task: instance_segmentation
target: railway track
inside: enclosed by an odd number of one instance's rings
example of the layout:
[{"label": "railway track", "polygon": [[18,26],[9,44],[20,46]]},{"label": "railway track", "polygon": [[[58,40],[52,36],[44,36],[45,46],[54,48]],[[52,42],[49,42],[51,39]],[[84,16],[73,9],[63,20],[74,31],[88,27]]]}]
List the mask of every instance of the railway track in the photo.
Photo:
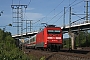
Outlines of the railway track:
[{"label": "railway track", "polygon": [[[25,51],[29,56],[29,54],[35,56],[37,60],[40,60],[41,57],[45,57],[45,60],[90,60],[90,50],[89,49],[85,49],[84,51],[84,49],[80,50],[74,50],[70,51],[66,50],[62,50],[58,52],[53,52],[47,51],[37,50],[29,49],[25,49]],[[87,52],[87,50],[88,50],[88,51]]]}]

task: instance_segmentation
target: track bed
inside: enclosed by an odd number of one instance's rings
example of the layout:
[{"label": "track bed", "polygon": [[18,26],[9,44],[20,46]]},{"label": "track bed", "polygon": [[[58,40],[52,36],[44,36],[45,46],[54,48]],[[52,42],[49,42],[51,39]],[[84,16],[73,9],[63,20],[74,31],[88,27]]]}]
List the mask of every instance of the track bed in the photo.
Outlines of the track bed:
[{"label": "track bed", "polygon": [[37,60],[40,60],[41,57],[45,57],[46,60],[90,60],[90,48],[85,48],[78,50],[74,50],[70,51],[66,49],[62,49],[61,51],[57,52],[44,51],[40,50],[26,49],[25,48],[25,53],[32,55],[35,57],[36,57]]}]

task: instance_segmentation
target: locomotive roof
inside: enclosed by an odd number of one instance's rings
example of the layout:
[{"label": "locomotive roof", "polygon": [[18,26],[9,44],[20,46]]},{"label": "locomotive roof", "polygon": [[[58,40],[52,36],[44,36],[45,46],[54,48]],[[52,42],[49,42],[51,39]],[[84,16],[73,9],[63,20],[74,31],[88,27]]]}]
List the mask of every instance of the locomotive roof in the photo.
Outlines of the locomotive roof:
[{"label": "locomotive roof", "polygon": [[57,25],[47,25],[47,27],[55,27]]}]

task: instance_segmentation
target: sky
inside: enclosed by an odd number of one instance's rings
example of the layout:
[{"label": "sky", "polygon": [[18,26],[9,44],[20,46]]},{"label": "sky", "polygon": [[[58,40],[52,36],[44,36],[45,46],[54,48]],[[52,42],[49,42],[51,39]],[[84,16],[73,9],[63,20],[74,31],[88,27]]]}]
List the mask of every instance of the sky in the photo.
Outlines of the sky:
[{"label": "sky", "polygon": [[[12,22],[16,21],[18,21],[14,19],[13,16],[17,16],[12,13],[13,11],[11,7],[11,5],[20,5],[18,4],[23,5],[27,5],[27,6],[26,10],[24,7],[23,10],[23,20],[29,20],[33,20],[32,23],[32,31],[36,31],[43,27],[44,25],[40,23],[42,23],[53,24],[60,27],[63,26],[63,23],[64,9],[65,6],[65,25],[68,25],[69,23],[69,13],[70,15],[69,9],[70,11],[69,7],[71,7],[71,13],[73,13],[78,14],[76,15],[72,15],[71,18],[71,22],[75,21],[81,18],[81,17],[85,17],[83,15],[77,15],[79,14],[85,14],[85,10],[86,12],[84,5],[85,7],[86,3],[85,0],[7,0],[9,1],[4,0],[0,0],[0,12],[3,11],[3,13],[1,13],[0,20],[0,27],[1,29],[5,28],[2,26],[6,26],[6,29],[5,30],[10,32],[13,34],[11,35],[17,34],[17,27],[13,27],[17,25],[17,24]],[[26,22],[24,21],[23,24],[23,33],[27,32],[26,31],[25,28],[26,28],[26,24],[25,24]],[[12,24],[12,27],[6,25],[11,24]],[[28,32],[30,31],[28,28]],[[21,30],[18,32],[20,33]],[[27,24],[28,26],[30,25],[28,24]],[[90,7],[90,2],[89,5]],[[22,28],[18,28],[20,29]]]}]

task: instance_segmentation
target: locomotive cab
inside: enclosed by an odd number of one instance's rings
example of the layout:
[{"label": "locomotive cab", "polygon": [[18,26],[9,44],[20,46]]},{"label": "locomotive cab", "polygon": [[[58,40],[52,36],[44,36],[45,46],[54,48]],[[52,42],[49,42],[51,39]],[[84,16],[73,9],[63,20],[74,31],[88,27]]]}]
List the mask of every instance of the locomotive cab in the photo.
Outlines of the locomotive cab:
[{"label": "locomotive cab", "polygon": [[62,35],[62,31],[60,27],[51,26],[47,27],[47,43],[48,45],[46,46],[52,50],[60,50],[60,49],[62,45],[62,41],[63,43],[62,38],[63,40]]}]

